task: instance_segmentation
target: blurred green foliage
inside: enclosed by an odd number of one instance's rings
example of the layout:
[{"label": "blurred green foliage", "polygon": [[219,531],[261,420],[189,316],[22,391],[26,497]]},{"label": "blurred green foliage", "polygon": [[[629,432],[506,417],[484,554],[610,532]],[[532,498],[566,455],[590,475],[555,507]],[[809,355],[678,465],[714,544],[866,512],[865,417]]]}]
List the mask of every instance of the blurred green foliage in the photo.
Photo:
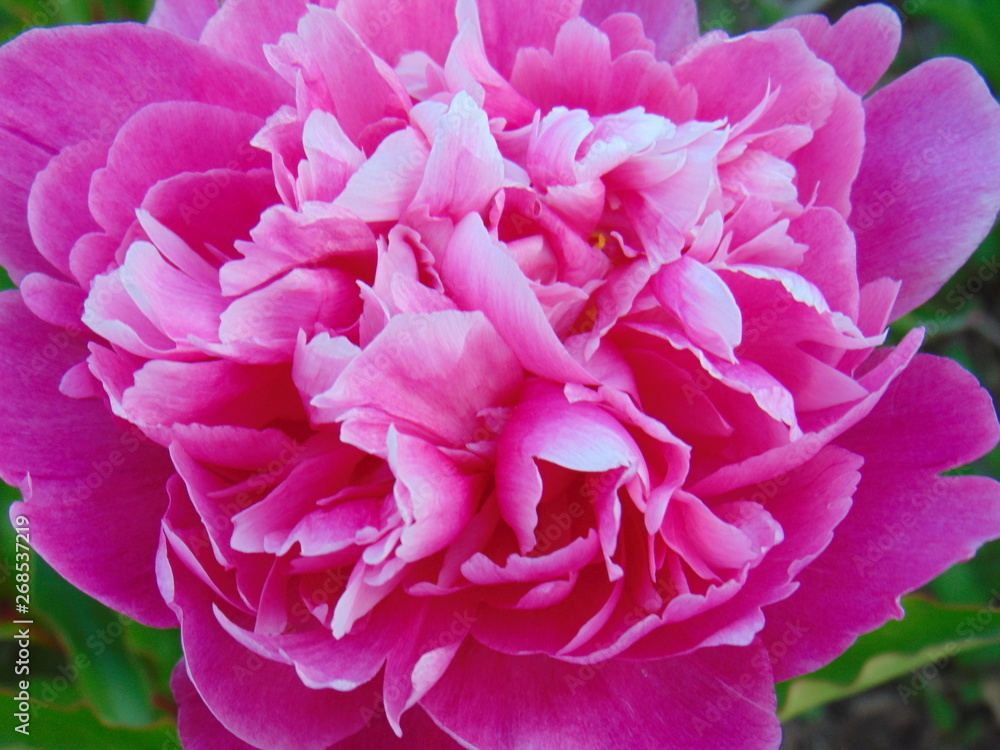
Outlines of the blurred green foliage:
[{"label": "blurred green foliage", "polygon": [[33,27],[147,18],[153,0],[0,0],[0,42],[8,40]]},{"label": "blurred green foliage", "polygon": [[[73,588],[36,555],[32,559],[32,691],[35,703],[30,740],[3,746],[15,750],[81,750],[179,748],[168,678],[181,653],[176,631],[159,631],[134,623]],[[987,545],[974,560],[951,569],[920,594],[906,598],[907,617],[861,639],[836,661],[816,673],[780,686],[785,719],[889,680],[896,680],[902,695],[910,688],[946,736],[963,748],[983,734],[974,727],[959,726],[957,708],[936,689],[912,689],[925,670],[957,670],[964,680],[960,697],[968,702],[983,701],[980,679],[1000,673],[1000,614],[989,616],[1000,603],[1000,542]],[[928,328],[926,350],[952,357],[977,374],[994,396],[1000,389],[1000,281],[993,269],[1000,258],[1000,234],[995,229],[969,262],[936,297],[892,326],[895,341],[916,325]],[[948,53],[970,60],[983,72],[995,93],[1000,89],[1000,0],[907,0],[893,4],[904,21],[904,43],[887,81],[931,57]],[[145,18],[152,0],[0,0],[0,41],[11,39],[30,27]],[[815,0],[701,0],[703,30],[720,28],[735,32],[768,25],[792,13],[820,11],[836,18],[859,3]],[[0,523],[4,554],[0,564],[0,662],[13,664],[16,653],[13,600],[14,533],[8,523]],[[963,471],[1000,477],[1000,448]],[[12,667],[0,673],[0,700],[10,706],[16,689]],[[6,508],[16,497],[16,492],[0,484],[0,506]],[[0,289],[13,286],[0,268]]]}]

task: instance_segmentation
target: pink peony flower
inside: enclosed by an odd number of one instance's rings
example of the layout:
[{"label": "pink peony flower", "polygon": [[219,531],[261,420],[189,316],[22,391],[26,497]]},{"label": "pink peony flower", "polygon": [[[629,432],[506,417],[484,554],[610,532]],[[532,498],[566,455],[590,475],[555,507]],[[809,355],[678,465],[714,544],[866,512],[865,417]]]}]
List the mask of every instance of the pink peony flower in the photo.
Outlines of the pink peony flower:
[{"label": "pink peony flower", "polygon": [[973,68],[953,58],[930,61],[863,101],[897,52],[900,22],[886,5],[859,7],[834,25],[812,15],[732,39],[717,31],[700,37],[691,0],[406,1],[160,0],[149,23],[34,30],[0,49],[1,254],[20,290],[0,295],[1,474],[22,488],[36,548],[75,585],[142,622],[181,628],[185,655],[174,678],[184,746],[195,750],[367,748],[777,748],[774,683],[824,665],[861,634],[902,613],[897,599],[1000,534],[1000,492],[992,479],[937,476],[984,454],[999,438],[991,398],[955,362],[919,354],[920,330],[883,349],[887,323],[929,298],[985,237],[1000,205],[1000,109]]}]

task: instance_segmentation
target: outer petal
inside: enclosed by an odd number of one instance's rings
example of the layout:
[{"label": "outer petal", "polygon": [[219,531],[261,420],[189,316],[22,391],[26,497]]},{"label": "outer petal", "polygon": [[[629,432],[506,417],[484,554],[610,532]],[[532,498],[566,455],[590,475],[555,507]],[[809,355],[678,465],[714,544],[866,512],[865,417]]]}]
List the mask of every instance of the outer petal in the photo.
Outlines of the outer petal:
[{"label": "outer petal", "polygon": [[699,34],[698,21],[698,10],[695,0],[585,0],[582,10],[583,17],[598,25],[610,15],[621,12],[636,13],[642,20],[646,35],[655,41],[657,58],[663,60],[672,60],[687,46],[697,40]]},{"label": "outer petal", "polygon": [[980,76],[968,63],[953,59],[936,59],[925,63],[880,91],[866,102],[866,146],[860,172],[852,190],[853,211],[850,221],[858,240],[859,278],[862,284],[886,276],[903,281],[891,318],[896,319],[931,297],[971,254],[991,229],[1000,205],[1000,108]]},{"label": "outer petal", "polygon": [[523,3],[513,7],[508,0],[478,0],[484,45],[488,57],[494,68],[506,77],[510,74],[517,51],[523,47],[543,47],[551,50],[558,31],[565,22],[579,15],[579,10],[583,0],[536,0],[530,3]]},{"label": "outer petal", "polygon": [[200,172],[223,167],[240,171],[266,167],[268,160],[264,153],[250,146],[250,139],[263,123],[260,118],[220,107],[190,102],[165,102],[148,105],[131,118],[116,135],[108,155],[108,166],[95,172],[91,181],[88,203],[95,218],[109,233],[122,235],[135,219],[135,209],[141,205],[148,190],[159,181],[186,172]]},{"label": "outer petal", "polygon": [[187,750],[258,750],[254,746],[247,744],[225,729],[207,707],[188,676],[186,663],[183,658],[175,667],[171,680],[171,689],[178,706],[178,730],[183,747]]},{"label": "outer petal", "polygon": [[775,750],[780,740],[780,727],[774,712],[776,704],[769,667],[751,658],[763,656],[760,647],[704,649],[688,656],[656,661],[611,660],[591,667],[566,664],[544,656],[512,657],[499,654],[467,640],[443,678],[420,702],[436,722],[468,746],[483,750],[522,750],[526,748],[559,748],[563,750],[588,750],[626,747],[643,748],[698,748],[702,750]]},{"label": "outer petal", "polygon": [[219,3],[215,0],[156,0],[154,7],[147,22],[149,26],[193,39],[198,39],[201,32],[210,18],[219,10]]},{"label": "outer petal", "polygon": [[[201,43],[218,50],[229,56],[272,73],[272,69],[268,63],[263,51],[264,45],[277,43],[283,33],[294,32],[299,18],[307,12],[306,0],[238,0],[234,2],[226,2],[206,24],[200,36]],[[215,0],[206,0],[211,4],[215,5]]]},{"label": "outer petal", "polygon": [[164,592],[181,621],[184,652],[191,681],[220,724],[250,745],[275,750],[324,750],[334,743],[353,734],[364,726],[364,707],[380,704],[382,694],[373,686],[365,686],[346,694],[329,689],[315,690],[305,687],[292,666],[267,660],[242,646],[223,629],[212,612],[211,594],[168,548],[168,542],[161,543],[158,568]]},{"label": "outer petal", "polygon": [[366,715],[366,727],[354,735],[334,745],[330,750],[457,750],[463,747],[438,727],[422,709],[415,707],[408,710],[401,720],[403,734],[402,738],[397,737],[382,714],[384,710],[381,706],[374,706],[370,715]]},{"label": "outer petal", "polygon": [[840,79],[857,93],[863,95],[885,74],[897,53],[901,36],[901,23],[895,9],[888,5],[877,3],[851,9],[832,27],[826,17],[818,14],[797,16],[779,22],[776,27],[797,29],[817,56],[833,65]]},{"label": "outer petal", "polygon": [[147,624],[168,627],[176,622],[157,592],[153,555],[166,502],[165,482],[171,470],[165,451],[150,444],[138,430],[124,431],[98,399],[74,400],[59,394],[59,383],[66,369],[86,356],[86,346],[74,334],[42,323],[25,309],[17,292],[0,293],[0,348],[5,353],[0,362],[0,422],[6,426],[0,440],[0,475],[9,483],[20,485],[27,501],[14,504],[11,513],[30,517],[35,549],[64,576],[87,593]]},{"label": "outer petal", "polygon": [[36,177],[32,185],[27,206],[27,217],[32,238],[39,252],[66,276],[72,278],[69,258],[72,247],[81,236],[100,229],[89,211],[88,196],[92,173],[106,163],[108,148],[106,143],[86,141],[61,150]]},{"label": "outer petal", "polygon": [[[836,531],[830,547],[797,577],[802,587],[788,599],[765,610],[769,622],[799,622],[810,636],[789,647],[787,655],[775,665],[778,681],[813,670],[841,653],[858,634],[874,629],[892,617],[902,616],[897,597],[923,584],[957,562],[970,558],[980,544],[1000,534],[1000,484],[985,477],[935,477],[939,472],[965,464],[993,448],[1000,433],[989,394],[977,386],[973,377],[951,361],[921,354],[909,366],[867,418],[836,441],[866,459],[851,512]],[[770,627],[763,632],[764,643],[780,641],[783,634]]]},{"label": "outer petal", "polygon": [[137,110],[153,101],[188,100],[217,104],[262,115],[272,113],[292,91],[278,86],[268,77],[237,62],[220,57],[207,48],[162,31],[135,24],[116,24],[100,26],[73,26],[28,32],[0,48],[0,90],[7,92],[0,118],[0,146],[5,157],[0,165],[0,187],[6,199],[0,204],[0,260],[17,282],[30,270],[49,270],[32,245],[24,215],[28,192],[35,175],[59,149],[85,140],[110,141],[125,120]]}]

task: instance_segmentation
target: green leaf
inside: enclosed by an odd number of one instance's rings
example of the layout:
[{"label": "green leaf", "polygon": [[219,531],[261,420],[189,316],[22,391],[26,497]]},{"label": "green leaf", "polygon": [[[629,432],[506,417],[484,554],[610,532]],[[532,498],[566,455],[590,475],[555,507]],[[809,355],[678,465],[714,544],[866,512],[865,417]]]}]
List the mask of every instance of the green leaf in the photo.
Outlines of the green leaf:
[{"label": "green leaf", "polygon": [[142,726],[154,721],[160,713],[154,707],[152,689],[136,656],[129,651],[123,637],[131,622],[128,618],[108,608],[77,589],[60,577],[39,556],[33,556],[32,604],[38,618],[46,622],[65,647],[67,662],[61,671],[66,679],[79,685],[80,690],[102,718],[109,723],[131,726]]},{"label": "green leaf", "polygon": [[[173,722],[165,718],[140,729],[113,727],[103,724],[85,705],[62,709],[33,703],[26,736],[16,731],[10,732],[14,744],[4,746],[11,750],[107,750],[111,748],[127,748],[131,750],[180,750],[181,746]],[[14,704],[15,693],[2,689],[0,696],[4,706],[8,707]],[[13,721],[9,713],[5,721]],[[18,726],[21,722],[14,720],[14,727]]]},{"label": "green leaf", "polygon": [[128,648],[144,660],[152,677],[155,689],[166,697],[171,695],[169,683],[174,668],[183,655],[179,629],[162,630],[133,622],[127,628],[125,636]]},{"label": "green leaf", "polygon": [[903,598],[907,616],[901,621],[891,621],[877,631],[863,636],[837,660],[812,674],[789,681],[783,689],[784,695],[779,713],[781,721],[787,721],[812,709],[856,694],[916,671],[922,670],[900,684],[899,689],[904,698],[920,693],[946,663],[960,654],[1000,644],[1000,590],[984,607],[942,605],[918,595]]}]

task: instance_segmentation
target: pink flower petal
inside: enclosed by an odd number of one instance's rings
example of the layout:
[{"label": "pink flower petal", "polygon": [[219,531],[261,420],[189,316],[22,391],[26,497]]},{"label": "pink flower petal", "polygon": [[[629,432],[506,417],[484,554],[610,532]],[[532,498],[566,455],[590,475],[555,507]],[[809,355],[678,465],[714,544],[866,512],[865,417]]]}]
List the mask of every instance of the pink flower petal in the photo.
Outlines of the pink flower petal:
[{"label": "pink flower petal", "polygon": [[186,662],[182,658],[173,671],[170,687],[178,706],[178,732],[184,747],[190,750],[259,750],[254,746],[246,743],[224,728],[204,702],[188,676]]},{"label": "pink flower petal", "polygon": [[378,55],[392,65],[396,65],[403,53],[419,51],[427,53],[433,60],[443,64],[456,31],[454,1],[434,2],[430,0],[419,0],[402,3],[394,0],[340,0],[336,5],[338,13]]},{"label": "pink flower petal", "polygon": [[[264,45],[277,43],[283,33],[295,31],[298,21],[307,11],[306,0],[240,0],[240,2],[227,2],[214,9],[212,17],[204,25],[198,37],[201,44],[215,49],[230,57],[274,75],[274,71],[268,62],[264,52]],[[203,0],[185,0],[191,2]],[[208,0],[211,5],[215,0]]]},{"label": "pink flower petal", "polygon": [[899,48],[901,33],[900,19],[893,7],[881,4],[871,4],[853,8],[831,26],[827,18],[818,14],[792,17],[776,24],[776,28],[792,28],[798,30],[812,50],[822,59],[833,65],[839,78],[860,95],[867,93],[887,71]]},{"label": "pink flower petal", "polygon": [[968,63],[953,59],[930,60],[881,90],[866,102],[866,146],[861,169],[853,189],[854,209],[850,221],[858,240],[858,271],[861,284],[886,276],[904,282],[891,316],[894,320],[931,297],[966,260],[990,230],[1000,207],[1000,109],[981,77]]},{"label": "pink flower petal", "polygon": [[258,72],[212,53],[209,49],[163,31],[134,24],[75,26],[29,31],[0,49],[0,90],[9,92],[0,121],[3,132],[5,160],[0,174],[7,198],[0,209],[0,232],[5,238],[0,259],[17,281],[29,270],[44,270],[30,241],[25,219],[28,191],[36,173],[61,149],[86,140],[111,141],[121,124],[139,109],[154,101],[189,100],[228,106],[262,115],[270,114],[288,95]]},{"label": "pink flower petal", "polygon": [[[860,633],[872,630],[891,618],[902,617],[897,597],[926,583],[953,564],[971,557],[982,543],[1000,534],[1000,484],[985,477],[936,477],[939,472],[965,464],[992,448],[1000,434],[990,395],[953,361],[922,355],[892,384],[883,401],[857,426],[836,440],[865,460],[852,511],[838,528],[828,549],[798,576],[802,587],[787,600],[768,608],[768,622],[800,621],[810,636],[789,647],[788,655],[775,666],[778,680],[816,669],[845,648]],[[781,639],[780,624],[762,633],[766,643]],[[909,439],[903,444],[896,437],[903,424]],[[936,405],[934,409],[921,408],[928,398]]]},{"label": "pink flower petal", "polygon": [[181,633],[189,678],[219,723],[226,729],[252,746],[273,748],[277,750],[324,750],[332,744],[353,734],[364,726],[363,707],[380,700],[378,691],[365,686],[347,694],[331,690],[313,690],[302,684],[293,667],[263,658],[234,640],[217,621],[212,609],[212,598],[203,584],[199,583],[172,552],[162,551],[158,566],[172,605],[182,624]]},{"label": "pink flower petal", "polygon": [[585,0],[582,12],[583,16],[597,25],[614,13],[634,13],[641,18],[646,35],[655,41],[657,57],[662,60],[673,60],[688,46],[697,39],[699,30],[697,4],[692,0]]},{"label": "pink flower petal", "polygon": [[215,0],[156,0],[148,21],[150,27],[162,29],[197,41],[206,23],[219,9],[218,5]]},{"label": "pink flower petal", "polygon": [[441,444],[460,446],[472,441],[480,423],[478,415],[482,409],[502,402],[520,381],[522,373],[512,353],[481,313],[445,311],[422,315],[400,315],[393,317],[379,336],[347,365],[330,390],[314,398],[313,404],[325,411],[325,419],[352,422],[352,412],[365,409],[379,410],[389,420],[419,434],[434,435]]},{"label": "pink flower petal", "polygon": [[[0,361],[0,382],[5,396],[0,402],[0,418],[7,427],[0,439],[0,476],[7,482],[21,487],[26,501],[11,506],[12,518],[24,513],[30,520],[33,547],[62,575],[93,596],[147,624],[166,628],[175,622],[156,590],[153,552],[166,505],[165,483],[172,470],[165,452],[134,428],[127,429],[110,415],[99,400],[76,401],[59,393],[59,383],[66,369],[86,357],[85,343],[74,334],[42,323],[25,309],[17,291],[0,293],[0,342],[6,355]],[[127,526],[129,534],[114,533]]]},{"label": "pink flower petal", "polygon": [[556,380],[587,383],[593,380],[571,357],[557,337],[526,280],[511,257],[489,236],[480,217],[474,214],[463,219],[456,229],[441,266],[441,275],[451,297],[463,308],[482,310],[493,325],[518,357],[525,369]]},{"label": "pink flower petal", "polygon": [[[440,682],[420,702],[432,717],[462,742],[483,750],[515,750],[528,746],[582,750],[596,747],[699,747],[708,750],[731,750],[734,736],[745,750],[769,750],[779,743],[780,725],[773,714],[776,703],[766,662],[760,671],[750,659],[764,655],[763,647],[706,649],[688,656],[647,662],[615,660],[592,666],[571,665],[543,656],[508,657],[467,641]],[[500,686],[518,684],[516,694]],[[749,680],[739,681],[747,673]]]}]

